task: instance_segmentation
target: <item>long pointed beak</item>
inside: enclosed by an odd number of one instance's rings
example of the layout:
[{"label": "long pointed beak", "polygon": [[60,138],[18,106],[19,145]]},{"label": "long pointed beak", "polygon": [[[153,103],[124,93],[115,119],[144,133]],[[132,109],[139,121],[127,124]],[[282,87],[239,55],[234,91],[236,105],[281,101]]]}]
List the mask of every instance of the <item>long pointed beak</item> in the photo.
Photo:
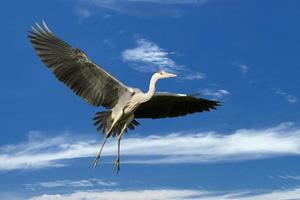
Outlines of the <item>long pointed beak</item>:
[{"label": "long pointed beak", "polygon": [[176,74],[168,73],[167,72],[167,76],[170,77],[176,77],[177,75]]}]

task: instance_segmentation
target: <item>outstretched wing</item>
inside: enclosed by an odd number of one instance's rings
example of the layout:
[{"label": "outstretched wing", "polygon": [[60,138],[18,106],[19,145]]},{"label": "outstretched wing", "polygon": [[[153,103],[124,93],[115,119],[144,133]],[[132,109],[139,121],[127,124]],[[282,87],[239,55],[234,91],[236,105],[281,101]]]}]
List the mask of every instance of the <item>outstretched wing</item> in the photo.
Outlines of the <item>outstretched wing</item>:
[{"label": "outstretched wing", "polygon": [[194,96],[182,94],[162,93],[155,93],[155,95],[148,101],[141,104],[135,112],[135,118],[150,118],[154,119],[159,118],[176,117],[194,113],[197,112],[210,111],[210,109],[216,109],[216,106],[219,106],[219,102],[196,97]]},{"label": "outstretched wing", "polygon": [[38,55],[43,62],[45,64],[52,70],[56,77],[87,102],[92,105],[97,106],[103,106],[107,108],[112,108],[117,102],[120,96],[129,91],[128,88],[115,78],[96,64],[92,62],[84,52],[77,48],[73,48],[68,44],[57,37],[51,32],[43,21],[43,27],[36,23],[36,28],[32,26],[32,31],[29,31],[28,37],[29,37],[32,45]]}]

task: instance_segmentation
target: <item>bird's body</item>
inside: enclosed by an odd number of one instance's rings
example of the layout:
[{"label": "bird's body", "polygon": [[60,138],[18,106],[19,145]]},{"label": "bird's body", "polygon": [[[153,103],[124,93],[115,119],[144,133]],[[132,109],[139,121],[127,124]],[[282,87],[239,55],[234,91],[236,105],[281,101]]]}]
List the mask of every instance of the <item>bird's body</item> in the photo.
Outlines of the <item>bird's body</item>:
[{"label": "bird's body", "polygon": [[96,158],[93,164],[95,168],[100,157],[101,152],[106,141],[111,136],[116,136],[118,144],[118,151],[115,165],[118,173],[119,168],[120,142],[124,132],[128,129],[134,129],[139,123],[135,120],[138,118],[150,118],[155,119],[159,118],[183,116],[189,114],[197,112],[208,111],[217,107],[219,102],[196,97],[191,95],[156,92],[156,82],[160,79],[174,77],[177,75],[161,71],[154,73],[151,78],[148,91],[144,93],[139,89],[126,86],[99,66],[92,62],[84,52],[77,48],[72,48],[70,45],[56,37],[43,22],[43,27],[36,23],[36,28],[32,27],[33,31],[28,33],[32,45],[43,62],[52,70],[56,77],[70,88],[76,94],[82,98],[88,103],[95,106],[103,106],[108,110],[96,113],[94,119],[94,123],[98,131],[104,132],[104,141]]}]

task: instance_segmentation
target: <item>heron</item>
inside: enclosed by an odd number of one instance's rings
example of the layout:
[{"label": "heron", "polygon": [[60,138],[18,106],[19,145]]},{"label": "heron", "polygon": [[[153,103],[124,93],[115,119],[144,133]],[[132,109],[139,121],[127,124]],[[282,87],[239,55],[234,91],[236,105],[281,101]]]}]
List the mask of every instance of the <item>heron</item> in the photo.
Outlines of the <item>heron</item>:
[{"label": "heron", "polygon": [[153,119],[164,118],[171,118],[181,116],[198,112],[209,111],[220,105],[219,101],[200,98],[196,95],[180,94],[165,92],[156,92],[156,84],[159,79],[163,79],[176,77],[176,74],[160,70],[154,73],[151,78],[148,91],[143,93],[140,89],[127,86],[102,68],[102,67],[94,63],[83,50],[73,47],[58,37],[49,29],[43,20],[41,24],[35,23],[27,34],[35,51],[41,60],[54,74],[57,79],[62,82],[90,105],[98,107],[102,106],[105,110],[96,113],[93,119],[96,127],[97,131],[102,132],[104,136],[99,152],[92,164],[93,168],[97,166],[101,153],[106,142],[109,137],[116,137],[117,147],[116,159],[113,165],[118,173],[120,169],[120,142],[123,135],[128,129],[133,130],[140,124],[136,119],[145,118]]}]

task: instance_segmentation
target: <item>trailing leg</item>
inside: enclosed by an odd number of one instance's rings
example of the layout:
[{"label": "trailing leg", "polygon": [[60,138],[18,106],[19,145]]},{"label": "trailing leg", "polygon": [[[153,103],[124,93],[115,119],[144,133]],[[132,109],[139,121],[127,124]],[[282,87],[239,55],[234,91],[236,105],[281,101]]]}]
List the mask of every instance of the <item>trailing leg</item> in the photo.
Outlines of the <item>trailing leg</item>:
[{"label": "trailing leg", "polygon": [[96,125],[100,124],[100,127],[99,125],[98,130],[102,128],[105,130],[107,130],[109,126],[109,130],[107,131],[106,131],[104,140],[101,146],[100,150],[92,164],[94,169],[95,169],[98,163],[104,146],[108,137],[110,137],[110,135],[115,125],[120,118],[122,114],[120,114],[115,118],[111,124],[109,123],[111,119],[111,112],[102,112],[98,113],[97,112],[95,119],[94,117],[95,122],[94,125]]},{"label": "trailing leg", "polygon": [[120,169],[120,141],[122,136],[126,129],[127,125],[127,123],[125,123],[124,126],[121,131],[117,138],[117,157],[114,164],[115,169],[117,173],[117,175]]},{"label": "trailing leg", "polygon": [[117,143],[117,157],[114,164],[117,174],[118,174],[118,173],[120,169],[120,141],[126,129],[131,123],[134,118],[132,115],[130,118],[128,118],[121,131],[119,135],[118,134]]},{"label": "trailing leg", "polygon": [[108,135],[106,135],[102,144],[99,152],[93,162],[93,164],[92,164],[94,169],[95,169],[99,161],[100,156],[102,152],[104,146],[108,137]]}]

